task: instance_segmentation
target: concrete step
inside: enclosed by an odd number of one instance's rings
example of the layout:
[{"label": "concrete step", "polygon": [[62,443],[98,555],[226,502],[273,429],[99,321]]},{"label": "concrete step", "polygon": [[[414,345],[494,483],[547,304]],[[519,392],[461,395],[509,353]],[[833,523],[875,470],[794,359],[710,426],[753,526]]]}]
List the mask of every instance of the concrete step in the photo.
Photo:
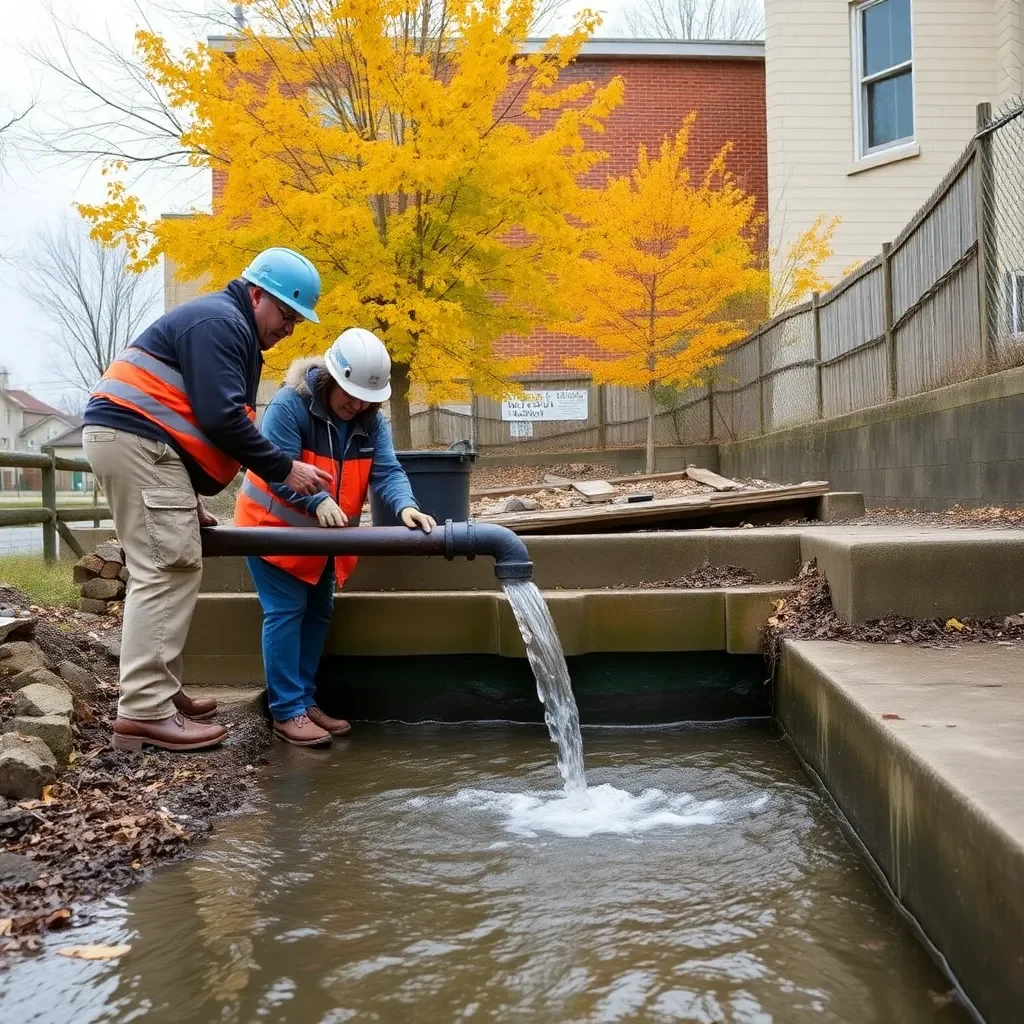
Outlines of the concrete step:
[{"label": "concrete step", "polygon": [[986,1021],[1018,1022],[1024,1002],[1024,832],[1024,650],[989,644],[947,649],[821,642],[786,642],[775,686],[774,710],[798,752],[823,781],[883,873],[897,898],[913,915],[941,953]]},{"label": "concrete step", "polygon": [[[776,601],[791,592],[789,587],[770,585],[702,590],[564,590],[544,592],[566,655],[605,652],[724,651],[733,654],[758,653],[761,633]],[[335,613],[325,653],[369,656],[487,654],[519,658],[526,653],[509,604],[500,593],[411,591],[387,593],[342,593],[335,597]],[[202,594],[196,611],[185,650],[186,677],[200,685],[235,685],[263,680],[260,641],[262,612],[255,594]]]},{"label": "concrete step", "polygon": [[1000,617],[1024,610],[1024,530],[945,529],[933,527],[838,527],[804,528],[800,542],[802,560],[816,559],[829,584],[836,613],[849,622],[858,622],[894,614],[913,618]]},{"label": "concrete step", "polygon": [[[535,582],[543,589],[594,589],[614,585],[635,586],[644,581],[679,579],[705,564],[734,565],[751,571],[763,582],[793,579],[800,565],[800,529],[776,528],[769,530],[724,529],[564,537],[548,536],[525,538],[535,569]],[[498,591],[500,587],[494,577],[492,559],[482,556],[473,561],[409,556],[363,557],[346,585],[346,592],[409,591]],[[242,558],[214,558],[204,562],[204,593],[250,593],[254,588]]]}]

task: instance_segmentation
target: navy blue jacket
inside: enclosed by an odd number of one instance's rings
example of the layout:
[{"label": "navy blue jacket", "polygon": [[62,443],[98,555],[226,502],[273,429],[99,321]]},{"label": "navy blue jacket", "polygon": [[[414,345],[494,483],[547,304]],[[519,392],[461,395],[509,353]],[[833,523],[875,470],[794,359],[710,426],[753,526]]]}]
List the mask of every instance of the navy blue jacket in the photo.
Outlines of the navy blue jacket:
[{"label": "navy blue jacket", "polygon": [[[131,344],[181,372],[191,407],[200,429],[218,449],[268,482],[283,482],[291,470],[292,459],[266,439],[246,416],[245,405],[255,407],[263,361],[248,285],[236,279],[223,291],[200,297],[167,312],[141,333]],[[225,486],[208,476],[168,433],[153,421],[100,396],[91,397],[83,418],[87,425],[105,426],[170,444],[181,457],[198,494],[216,495]]]}]

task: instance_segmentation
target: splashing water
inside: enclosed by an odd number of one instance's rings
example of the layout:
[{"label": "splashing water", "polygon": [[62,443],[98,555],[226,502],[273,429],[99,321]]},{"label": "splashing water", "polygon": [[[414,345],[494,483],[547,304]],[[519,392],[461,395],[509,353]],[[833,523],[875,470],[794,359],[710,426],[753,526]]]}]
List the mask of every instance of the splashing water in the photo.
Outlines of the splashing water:
[{"label": "splashing water", "polygon": [[544,707],[546,724],[552,741],[558,749],[557,765],[564,782],[565,793],[569,795],[586,793],[587,788],[584,772],[583,754],[578,712],[564,655],[550,612],[539,589],[531,581],[503,580],[503,589],[516,618],[527,652],[528,659],[535,676],[539,698]]}]

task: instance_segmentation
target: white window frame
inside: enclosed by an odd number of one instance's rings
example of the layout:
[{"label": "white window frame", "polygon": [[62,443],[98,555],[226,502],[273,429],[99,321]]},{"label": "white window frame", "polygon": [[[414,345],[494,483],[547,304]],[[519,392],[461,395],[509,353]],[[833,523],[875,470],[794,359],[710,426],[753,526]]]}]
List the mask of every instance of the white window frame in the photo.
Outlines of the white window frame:
[{"label": "white window frame", "polygon": [[[854,160],[866,160],[895,151],[915,146],[918,121],[916,107],[916,84],[914,74],[913,0],[910,0],[910,35],[911,55],[909,60],[869,76],[863,75],[863,12],[884,0],[851,0],[850,7],[851,21],[852,73],[854,129]],[[907,70],[911,72],[913,131],[911,135],[880,146],[868,147],[867,107],[866,94],[868,85],[901,73]]]},{"label": "white window frame", "polygon": [[1009,333],[1013,336],[1024,335],[1024,270],[1008,270],[1005,274],[1006,300],[1006,310],[1008,314],[1008,325]]}]

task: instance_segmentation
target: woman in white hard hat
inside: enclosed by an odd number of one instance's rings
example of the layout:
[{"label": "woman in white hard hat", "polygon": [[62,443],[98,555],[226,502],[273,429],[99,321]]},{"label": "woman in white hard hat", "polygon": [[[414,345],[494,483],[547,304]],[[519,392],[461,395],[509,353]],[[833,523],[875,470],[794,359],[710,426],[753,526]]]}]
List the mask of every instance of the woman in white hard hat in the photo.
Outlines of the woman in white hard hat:
[{"label": "woman in white hard hat", "polygon": [[[323,358],[300,359],[291,365],[285,383],[266,410],[260,429],[279,449],[330,474],[331,488],[306,498],[279,484],[269,484],[248,471],[235,503],[236,526],[315,526],[337,528],[357,523],[370,483],[383,503],[391,508],[406,526],[429,532],[437,523],[418,509],[409,482],[396,457],[388,427],[379,405],[390,397],[390,358],[382,342],[370,331],[355,327],[340,334]],[[350,731],[348,722],[325,715],[315,704],[315,677],[331,620],[335,585],[341,586],[356,564],[355,556],[338,557],[285,555],[247,558],[263,610],[262,648],[275,733],[293,745],[318,746]]]}]

